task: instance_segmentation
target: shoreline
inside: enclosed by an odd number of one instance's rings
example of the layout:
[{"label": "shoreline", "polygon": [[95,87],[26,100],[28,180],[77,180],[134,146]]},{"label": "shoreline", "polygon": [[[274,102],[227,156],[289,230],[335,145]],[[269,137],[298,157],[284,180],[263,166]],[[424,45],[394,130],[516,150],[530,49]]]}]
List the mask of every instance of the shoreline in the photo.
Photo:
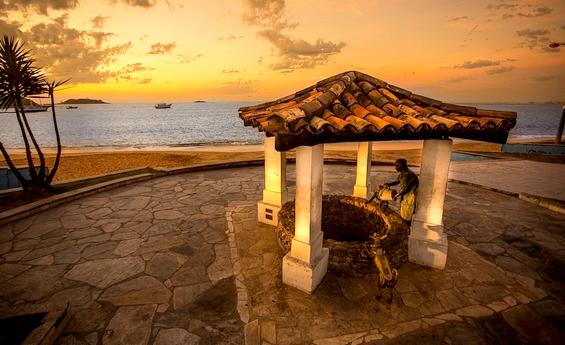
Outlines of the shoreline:
[{"label": "shoreline", "polygon": [[[64,153],[98,153],[121,152],[263,152],[263,143],[235,143],[231,144],[221,143],[211,143],[209,144],[181,144],[157,146],[150,145],[136,146],[70,146],[61,148]],[[399,150],[418,149],[422,147],[423,140],[402,140],[398,141],[373,141],[373,151],[386,150]],[[520,136],[518,137],[509,137],[507,144],[547,143],[549,141],[553,142],[555,136]],[[356,151],[357,142],[344,142],[342,143],[334,143],[324,144],[324,149],[330,151]],[[501,144],[482,142],[465,139],[453,138],[454,144],[487,145],[499,145]],[[20,154],[26,153],[24,148],[7,148],[9,153]],[[56,147],[46,147],[41,149],[47,154],[52,154],[56,153]]]},{"label": "shoreline", "polygon": [[[174,168],[207,164],[215,164],[260,159],[264,158],[263,144],[219,144],[216,145],[182,146],[104,147],[74,147],[63,148],[61,163],[54,181],[61,182],[125,170],[145,167],[154,168]],[[421,157],[422,140],[389,141],[373,142],[373,160],[387,164],[391,164],[398,158],[405,158],[412,165],[419,165]],[[495,155],[500,154],[501,144],[488,143],[455,138],[453,147],[453,151],[465,151]],[[358,143],[353,142],[324,144],[325,157],[331,158],[356,160]],[[24,149],[7,149],[15,165],[24,168],[28,166]],[[47,166],[52,168],[56,154],[56,148],[44,148],[44,152]],[[538,137],[518,141],[524,143],[547,141],[548,137]],[[0,167],[6,168],[7,164],[2,157],[0,161]],[[294,158],[294,151],[289,151],[287,157]],[[37,164],[38,159],[34,153],[34,160]],[[516,140],[509,140],[511,144]]]}]

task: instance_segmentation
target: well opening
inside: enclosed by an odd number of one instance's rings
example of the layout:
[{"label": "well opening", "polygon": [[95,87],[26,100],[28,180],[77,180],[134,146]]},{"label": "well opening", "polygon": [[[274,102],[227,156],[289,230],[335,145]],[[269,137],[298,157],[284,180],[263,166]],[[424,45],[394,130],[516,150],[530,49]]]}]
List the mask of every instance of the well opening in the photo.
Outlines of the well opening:
[{"label": "well opening", "polygon": [[[384,203],[377,203],[365,204],[365,199],[341,195],[324,195],[322,201],[322,230],[324,234],[324,247],[329,248],[330,252],[328,270],[334,274],[353,276],[377,273],[370,252],[373,241],[370,237],[375,232],[382,236],[388,234],[382,242],[382,246],[385,250],[391,266],[397,268],[407,261],[407,243],[409,232],[409,227],[394,210]],[[279,224],[276,230],[280,246],[285,252],[289,251],[295,228],[295,205],[292,201],[284,204],[279,214]]]}]

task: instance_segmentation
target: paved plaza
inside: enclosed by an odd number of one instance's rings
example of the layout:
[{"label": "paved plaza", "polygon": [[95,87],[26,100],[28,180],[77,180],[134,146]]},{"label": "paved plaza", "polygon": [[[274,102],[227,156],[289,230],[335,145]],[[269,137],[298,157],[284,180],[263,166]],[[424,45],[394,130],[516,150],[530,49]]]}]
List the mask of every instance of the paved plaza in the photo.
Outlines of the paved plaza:
[{"label": "paved plaza", "polygon": [[[449,182],[443,221],[450,241],[446,270],[441,271],[410,264],[402,266],[391,305],[379,299],[375,274],[362,277],[344,277],[328,274],[314,294],[308,295],[281,283],[281,263],[283,255],[272,227],[257,223],[256,204],[262,197],[263,167],[248,167],[173,175],[154,179],[76,200],[0,227],[0,316],[57,309],[70,302],[73,315],[58,344],[412,344],[557,344],[563,341],[565,322],[564,264],[565,260],[565,216],[507,195],[468,185]],[[355,165],[327,164],[324,168],[324,194],[351,194],[354,185]],[[373,186],[391,180],[396,176],[391,167],[373,167]],[[289,195],[294,195],[294,165],[288,165]]]}]

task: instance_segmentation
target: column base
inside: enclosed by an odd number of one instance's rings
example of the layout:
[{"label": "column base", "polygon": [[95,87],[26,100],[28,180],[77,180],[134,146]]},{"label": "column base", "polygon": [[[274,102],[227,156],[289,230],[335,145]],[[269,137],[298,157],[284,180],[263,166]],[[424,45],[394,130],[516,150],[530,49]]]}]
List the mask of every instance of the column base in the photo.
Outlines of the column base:
[{"label": "column base", "polygon": [[412,224],[411,230],[408,241],[408,251],[409,261],[418,264],[439,269],[444,269],[446,264],[448,248],[448,242],[446,234],[443,233],[443,226],[439,225],[427,224],[414,220]]},{"label": "column base", "polygon": [[274,205],[262,202],[257,203],[258,213],[258,220],[259,222],[274,226],[278,226],[278,216],[280,209],[281,211],[281,206]]},{"label": "column base", "polygon": [[327,271],[329,252],[329,248],[322,248],[322,251],[316,261],[311,265],[293,257],[289,253],[284,256],[283,261],[282,273],[283,283],[298,289],[311,295],[313,292],[321,282]]},{"label": "column base", "polygon": [[353,196],[356,197],[366,199],[371,195],[371,187],[370,185],[366,186],[360,185],[355,185],[354,188],[353,192]]}]

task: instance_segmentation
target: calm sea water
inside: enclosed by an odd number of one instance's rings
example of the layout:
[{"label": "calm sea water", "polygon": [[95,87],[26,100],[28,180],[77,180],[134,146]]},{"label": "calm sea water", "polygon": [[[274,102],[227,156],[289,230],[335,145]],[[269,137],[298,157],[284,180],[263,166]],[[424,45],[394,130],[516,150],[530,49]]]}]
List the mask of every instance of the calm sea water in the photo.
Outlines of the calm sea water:
[{"label": "calm sea water", "polygon": [[[237,109],[253,103],[235,102],[209,102],[207,103],[174,103],[171,109],[155,109],[153,104],[123,104],[79,105],[78,109],[73,110],[67,109],[63,106],[56,106],[63,147],[128,146],[140,147],[147,146],[162,146],[260,143],[263,135],[255,129],[243,126],[243,122],[239,119]],[[515,111],[519,113],[517,124],[510,134],[515,137],[549,136],[555,135],[561,114],[561,105],[513,105],[491,104],[472,104],[480,108]],[[28,114],[30,124],[40,144],[45,147],[52,147],[56,145],[51,119],[51,111]],[[23,144],[14,113],[0,113],[0,140],[7,148],[22,148]]]}]

